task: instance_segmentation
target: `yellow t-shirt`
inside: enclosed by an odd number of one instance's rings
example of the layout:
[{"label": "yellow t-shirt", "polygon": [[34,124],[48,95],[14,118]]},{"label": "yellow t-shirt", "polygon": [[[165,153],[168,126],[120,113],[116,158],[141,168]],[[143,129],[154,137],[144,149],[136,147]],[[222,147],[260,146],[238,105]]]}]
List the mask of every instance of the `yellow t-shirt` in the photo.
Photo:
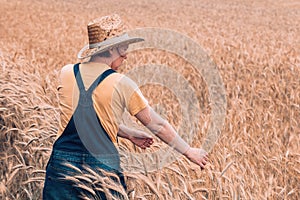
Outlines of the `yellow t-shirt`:
[{"label": "yellow t-shirt", "polygon": [[[148,102],[144,97],[136,84],[131,79],[124,75],[117,73],[113,73],[102,81],[95,89],[92,96],[95,110],[99,119],[103,127],[113,142],[116,143],[117,139],[116,140],[119,125],[121,122],[122,116],[125,109],[132,115],[135,115],[147,106]],[[59,102],[60,108],[60,123],[57,138],[62,134],[72,116],[77,106],[79,97],[79,91],[74,74],[73,68],[74,64],[69,64],[62,68],[60,76],[60,83],[58,87]],[[87,62],[79,65],[79,70],[81,74],[86,91],[97,77],[109,68],[109,66],[101,63]]]}]

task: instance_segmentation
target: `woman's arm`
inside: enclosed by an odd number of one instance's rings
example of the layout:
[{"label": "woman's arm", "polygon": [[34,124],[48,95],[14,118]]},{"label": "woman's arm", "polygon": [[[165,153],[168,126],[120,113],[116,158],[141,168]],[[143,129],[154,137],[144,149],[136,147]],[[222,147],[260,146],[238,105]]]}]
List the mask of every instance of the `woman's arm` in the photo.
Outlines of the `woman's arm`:
[{"label": "woman's arm", "polygon": [[173,147],[179,152],[184,155],[191,161],[198,165],[203,169],[205,166],[208,160],[208,155],[203,149],[197,148],[192,148],[181,138],[170,124],[165,120],[160,117],[152,108],[148,106],[144,109],[135,115],[140,122],[144,125],[154,134],[159,137],[159,138],[170,146]]},{"label": "woman's arm", "polygon": [[134,143],[136,145],[143,149],[150,147],[153,143],[153,138],[149,135],[146,133],[142,131],[129,128],[122,124],[119,127],[118,136],[122,137],[123,138],[127,139]]}]

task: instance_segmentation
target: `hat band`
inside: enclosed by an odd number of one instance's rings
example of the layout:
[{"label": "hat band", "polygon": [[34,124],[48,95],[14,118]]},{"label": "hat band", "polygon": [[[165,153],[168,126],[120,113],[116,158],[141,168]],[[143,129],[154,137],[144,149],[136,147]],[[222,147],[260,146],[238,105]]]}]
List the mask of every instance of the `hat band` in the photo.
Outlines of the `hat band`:
[{"label": "hat band", "polygon": [[108,45],[116,43],[123,40],[129,39],[129,37],[127,33],[124,34],[120,36],[118,36],[111,38],[107,39],[107,40],[97,43],[91,44],[89,44],[89,49],[95,48]]}]

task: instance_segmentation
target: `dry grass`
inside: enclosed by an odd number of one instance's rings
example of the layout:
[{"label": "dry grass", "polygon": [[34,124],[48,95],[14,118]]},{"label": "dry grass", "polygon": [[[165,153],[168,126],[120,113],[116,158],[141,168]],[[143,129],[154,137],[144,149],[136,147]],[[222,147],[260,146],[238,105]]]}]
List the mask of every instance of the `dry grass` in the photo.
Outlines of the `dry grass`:
[{"label": "dry grass", "polygon": [[[133,199],[300,199],[300,193],[300,150],[300,78],[300,4],[296,0],[280,1],[243,1],[232,0],[224,2],[219,0],[212,2],[205,0],[199,1],[193,0],[180,3],[168,0],[152,1],[141,0],[134,2],[114,0],[105,2],[83,3],[76,0],[61,1],[17,1],[0,0],[1,5],[0,30],[0,84],[0,153],[1,157],[0,192],[0,199],[40,199],[45,167],[57,129],[58,113],[56,90],[58,71],[64,64],[77,62],[74,57],[87,40],[85,26],[90,19],[116,11],[133,27],[155,26],[176,30],[193,38],[208,52],[217,65],[221,74],[225,85],[228,105],[225,125],[220,138],[210,155],[211,163],[204,172],[183,158],[159,171],[140,174],[127,173],[127,184],[135,190],[130,194]],[[201,106],[200,131],[193,144],[200,147],[207,129],[210,111],[207,88],[200,75],[189,65],[175,56],[162,51],[144,52],[129,55],[128,63],[122,71],[125,72],[138,63],[148,63],[165,64],[182,73],[196,90],[198,99]],[[167,88],[146,86],[142,89],[151,104],[165,104],[165,116],[176,126],[180,117],[176,106],[178,102]],[[140,152],[130,144],[122,140],[123,148]],[[163,99],[157,97],[164,93]]]}]

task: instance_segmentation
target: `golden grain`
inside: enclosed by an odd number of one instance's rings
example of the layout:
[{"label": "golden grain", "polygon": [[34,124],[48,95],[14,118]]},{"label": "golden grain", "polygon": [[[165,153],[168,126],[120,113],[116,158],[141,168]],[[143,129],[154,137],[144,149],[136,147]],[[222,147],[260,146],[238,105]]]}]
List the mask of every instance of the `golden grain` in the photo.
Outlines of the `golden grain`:
[{"label": "golden grain", "polygon": [[[59,119],[58,100],[56,90],[59,71],[64,64],[76,62],[75,57],[78,50],[87,40],[85,26],[90,19],[112,12],[119,12],[132,28],[153,26],[172,29],[189,36],[202,46],[217,65],[225,85],[227,98],[227,109],[225,125],[218,141],[210,155],[211,162],[204,172],[184,158],[156,172],[149,172],[145,161],[139,161],[144,168],[145,174],[126,173],[127,183],[133,190],[131,199],[282,199],[295,200],[300,199],[299,181],[300,177],[300,128],[299,124],[300,114],[300,51],[299,17],[300,4],[295,0],[270,2],[266,1],[223,1],[194,0],[178,2],[166,0],[154,1],[150,4],[145,0],[131,2],[118,0],[97,2],[87,1],[31,1],[1,0],[1,21],[0,36],[0,161],[0,199],[41,199],[42,176],[51,151],[51,146],[55,140]],[[199,131],[192,142],[194,146],[200,147],[209,128],[211,112],[208,89],[201,74],[182,58],[171,53],[155,50],[130,53],[122,72],[126,72],[139,64],[163,64],[171,67],[183,76],[195,89],[200,108]],[[148,85],[141,88],[150,103],[164,105],[164,115],[177,129],[182,119],[180,112],[178,99],[167,88]],[[100,176],[97,172],[76,170],[81,176],[69,178],[73,181],[84,179],[88,184],[99,182],[115,189],[119,187]],[[127,151],[142,152],[129,143],[121,140],[121,148]],[[160,148],[157,141],[152,151]],[[160,166],[155,157],[151,162]],[[112,196],[105,190],[110,199],[117,199]],[[81,15],[75,15],[74,10]]]}]

